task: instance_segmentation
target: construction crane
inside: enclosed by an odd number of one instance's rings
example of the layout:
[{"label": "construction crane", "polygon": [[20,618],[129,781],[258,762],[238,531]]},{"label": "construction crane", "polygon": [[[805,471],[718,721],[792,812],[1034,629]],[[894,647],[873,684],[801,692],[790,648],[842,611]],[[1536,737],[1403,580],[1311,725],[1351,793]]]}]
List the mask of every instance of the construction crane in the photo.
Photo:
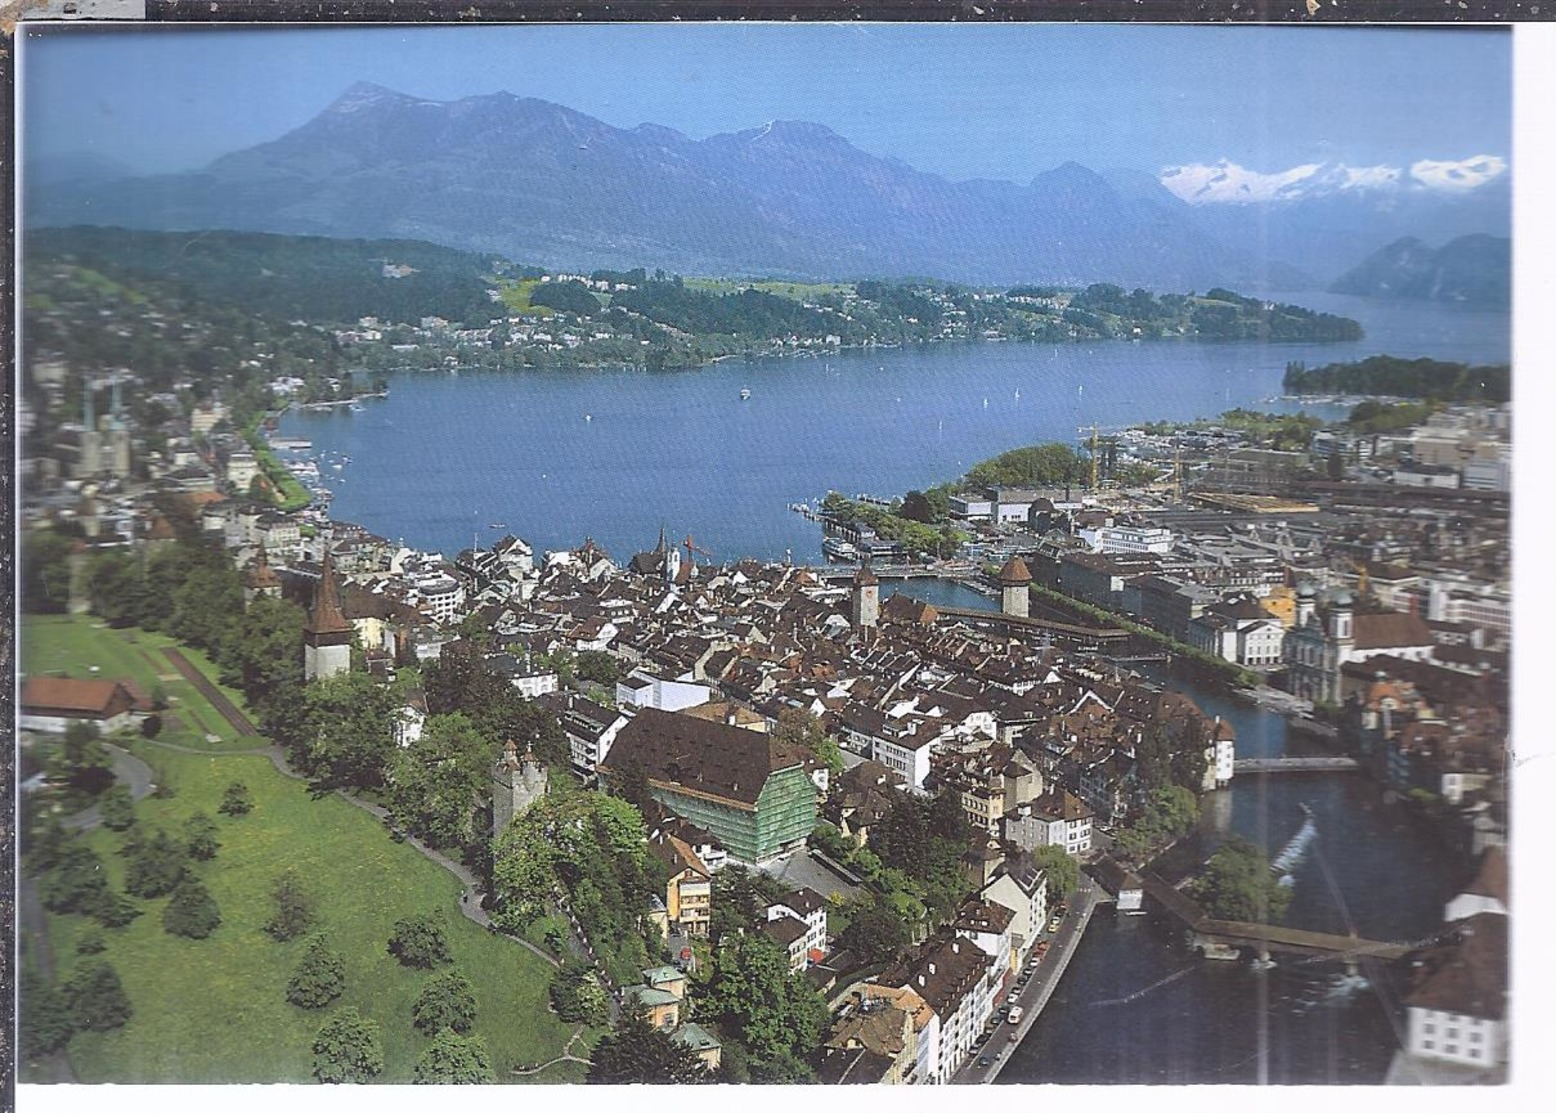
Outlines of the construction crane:
[{"label": "construction crane", "polygon": [[[1077,428],[1077,434],[1081,436],[1089,435],[1090,465],[1088,490],[1095,492],[1099,486],[1099,469],[1101,461],[1099,446],[1105,443],[1109,459],[1109,470],[1111,474],[1112,460],[1116,453],[1116,435],[1126,428],[1116,427],[1100,427],[1096,424]],[[1099,441],[1099,434],[1109,436],[1104,440]]]},{"label": "construction crane", "polygon": [[695,567],[694,554],[699,554],[710,560],[714,558],[713,554],[705,549],[695,544],[693,537],[689,533],[683,543],[687,552],[687,561],[688,567]]},{"label": "construction crane", "polygon": [[1347,557],[1346,560],[1350,567],[1357,575],[1357,590],[1358,596],[1365,596],[1369,590],[1369,572],[1366,564]]}]

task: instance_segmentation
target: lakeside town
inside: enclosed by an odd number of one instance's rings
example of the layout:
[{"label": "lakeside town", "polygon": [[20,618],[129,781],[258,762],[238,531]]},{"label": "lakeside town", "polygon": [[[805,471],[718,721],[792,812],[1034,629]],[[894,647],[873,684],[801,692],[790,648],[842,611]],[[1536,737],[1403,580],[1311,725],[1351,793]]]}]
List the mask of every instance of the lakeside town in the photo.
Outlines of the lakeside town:
[{"label": "lakeside town", "polygon": [[[1390,1081],[1497,1081],[1506,1075],[1510,406],[1367,401],[1344,422],[1235,412],[1205,423],[1078,430],[1076,442],[1011,451],[934,490],[887,498],[830,496],[795,511],[819,522],[831,566],[709,562],[694,540],[662,533],[634,555],[608,555],[590,540],[540,554],[514,535],[453,555],[415,550],[329,516],[326,464],[211,397],[163,394],[153,430],[134,378],[42,357],[29,372],[54,409],[79,398],[83,412],[23,461],[24,608],[58,658],[22,665],[23,817],[38,828],[23,851],[54,937],[145,935],[152,904],[202,875],[178,865],[160,890],[129,873],[144,851],[126,842],[124,896],[103,876],[81,883],[75,844],[185,819],[180,796],[162,797],[134,765],[176,750],[270,749],[276,770],[352,800],[459,882],[458,919],[550,966],[526,1002],[578,1029],[553,1052],[500,1065],[460,1028],[428,1033],[501,1082],[548,1067],[685,1081],[958,1082],[992,1080],[1042,1012],[1091,919],[1153,908],[1173,915],[1206,964],[1267,964],[1284,950],[1391,973],[1404,992]],[[1407,809],[1451,855],[1463,883],[1429,940],[1406,944],[1281,929],[1283,850],[1232,842],[1189,871],[1171,860],[1218,789],[1276,771],[1280,763],[1346,768]],[[1275,761],[1240,757],[1234,727],[1176,688],[1178,676],[1290,713],[1295,750]],[[908,593],[917,576],[960,582],[990,596],[986,610],[933,605]],[[114,997],[98,983],[43,982],[37,1003]],[[547,852],[572,826],[593,835],[568,866]],[[482,1005],[514,993],[464,975]],[[71,1027],[56,1027],[40,1054],[69,1050]]]}]

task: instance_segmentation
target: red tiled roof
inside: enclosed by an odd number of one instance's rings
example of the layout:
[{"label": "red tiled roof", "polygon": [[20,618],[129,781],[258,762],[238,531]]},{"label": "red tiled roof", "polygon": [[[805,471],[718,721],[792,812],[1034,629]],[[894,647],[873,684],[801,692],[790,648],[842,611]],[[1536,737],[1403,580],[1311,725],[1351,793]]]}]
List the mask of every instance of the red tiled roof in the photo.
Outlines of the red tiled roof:
[{"label": "red tiled roof", "polygon": [[19,704],[23,712],[44,716],[107,719],[137,707],[135,698],[121,682],[108,679],[82,679],[35,676],[23,680]]}]

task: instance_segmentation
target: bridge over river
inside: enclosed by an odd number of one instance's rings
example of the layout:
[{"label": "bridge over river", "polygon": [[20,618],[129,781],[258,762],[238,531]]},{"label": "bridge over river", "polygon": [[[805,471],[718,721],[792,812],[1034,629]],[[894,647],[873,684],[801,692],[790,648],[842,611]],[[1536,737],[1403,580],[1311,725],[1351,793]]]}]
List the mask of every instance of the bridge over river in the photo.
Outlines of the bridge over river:
[{"label": "bridge over river", "polygon": [[1358,761],[1351,757],[1332,757],[1283,756],[1271,758],[1246,758],[1234,760],[1234,775],[1248,773],[1335,772],[1356,771],[1361,770]]},{"label": "bridge over river", "polygon": [[1339,935],[1266,924],[1209,919],[1195,901],[1153,873],[1144,873],[1141,878],[1144,891],[1164,909],[1186,925],[1193,934],[1196,946],[1211,954],[1219,948],[1248,947],[1257,950],[1261,957],[1271,953],[1299,954],[1304,956],[1325,955],[1348,961],[1364,958],[1397,959],[1411,949],[1411,944],[1370,940],[1353,935]]}]

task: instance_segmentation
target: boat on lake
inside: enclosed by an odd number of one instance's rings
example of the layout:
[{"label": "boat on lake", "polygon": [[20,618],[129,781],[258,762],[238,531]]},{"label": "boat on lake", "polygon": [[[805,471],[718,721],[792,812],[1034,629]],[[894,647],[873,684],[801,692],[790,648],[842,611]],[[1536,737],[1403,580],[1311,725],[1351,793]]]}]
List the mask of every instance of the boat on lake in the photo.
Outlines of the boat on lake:
[{"label": "boat on lake", "polygon": [[747,388],[742,388],[739,394],[741,400],[749,400],[752,394],[751,389]]}]

